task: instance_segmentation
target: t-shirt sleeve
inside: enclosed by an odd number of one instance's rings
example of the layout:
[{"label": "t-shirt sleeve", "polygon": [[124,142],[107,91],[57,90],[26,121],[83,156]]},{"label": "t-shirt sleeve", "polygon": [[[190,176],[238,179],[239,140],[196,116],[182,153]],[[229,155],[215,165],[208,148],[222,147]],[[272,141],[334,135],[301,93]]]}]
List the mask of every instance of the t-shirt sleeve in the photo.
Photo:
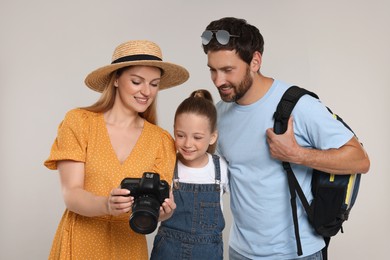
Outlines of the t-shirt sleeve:
[{"label": "t-shirt sleeve", "polygon": [[84,111],[75,109],[68,112],[63,120],[58,127],[57,136],[51,148],[50,154],[48,159],[43,163],[46,167],[53,170],[57,169],[57,162],[64,160],[71,160],[81,162],[85,162],[86,156],[86,150],[88,141],[87,137],[88,125],[88,114]]},{"label": "t-shirt sleeve", "polygon": [[173,177],[173,175],[176,158],[176,152],[173,139],[171,135],[165,130],[163,130],[161,136],[161,143],[160,148],[157,155],[155,167],[154,171],[160,174],[160,179],[162,180],[166,180],[170,184]]},{"label": "t-shirt sleeve", "polygon": [[294,121],[294,129],[296,134],[297,140],[300,140],[300,145],[323,150],[334,148],[339,148],[349,141],[353,137],[353,133],[332,115],[321,101],[310,96],[306,95],[300,99],[293,111]]}]

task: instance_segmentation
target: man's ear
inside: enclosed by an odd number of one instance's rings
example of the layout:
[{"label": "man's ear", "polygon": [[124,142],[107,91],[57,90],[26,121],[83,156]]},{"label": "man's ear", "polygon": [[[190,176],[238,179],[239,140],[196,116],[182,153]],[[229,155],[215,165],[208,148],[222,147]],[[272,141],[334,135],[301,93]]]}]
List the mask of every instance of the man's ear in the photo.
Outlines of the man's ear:
[{"label": "man's ear", "polygon": [[252,71],[257,72],[259,71],[261,66],[262,60],[262,56],[260,52],[256,51],[253,54],[253,55],[250,66]]}]

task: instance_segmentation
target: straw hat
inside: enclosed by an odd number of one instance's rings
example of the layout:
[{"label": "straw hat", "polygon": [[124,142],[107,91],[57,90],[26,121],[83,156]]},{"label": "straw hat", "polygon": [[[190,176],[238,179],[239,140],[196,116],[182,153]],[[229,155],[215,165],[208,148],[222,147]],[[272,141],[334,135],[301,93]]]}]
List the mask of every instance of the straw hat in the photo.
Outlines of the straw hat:
[{"label": "straw hat", "polygon": [[159,90],[165,89],[182,84],[189,78],[189,72],[184,67],[171,63],[162,61],[162,53],[160,47],[153,42],[145,40],[133,40],[120,44],[114,51],[111,64],[97,69],[90,73],[85,80],[85,84],[90,88],[101,93],[110,80],[113,72],[119,69],[127,66],[138,65],[154,66],[162,69],[163,72],[161,77]]}]

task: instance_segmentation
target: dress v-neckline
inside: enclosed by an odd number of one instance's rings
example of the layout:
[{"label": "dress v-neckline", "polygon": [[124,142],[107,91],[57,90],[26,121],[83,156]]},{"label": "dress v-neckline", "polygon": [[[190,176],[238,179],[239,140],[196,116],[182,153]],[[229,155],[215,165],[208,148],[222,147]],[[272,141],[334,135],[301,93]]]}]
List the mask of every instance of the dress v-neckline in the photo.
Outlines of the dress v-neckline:
[{"label": "dress v-neckline", "polygon": [[101,113],[100,116],[102,126],[104,129],[105,135],[105,139],[108,143],[108,145],[110,148],[111,153],[115,158],[117,163],[122,166],[128,161],[129,161],[132,156],[132,155],[137,148],[139,143],[143,137],[144,133],[145,127],[147,127],[147,122],[148,121],[144,120],[144,124],[139,137],[134,145],[133,149],[131,151],[126,157],[123,161],[120,161],[115,151],[111,142],[110,136],[107,128],[103,113]]}]

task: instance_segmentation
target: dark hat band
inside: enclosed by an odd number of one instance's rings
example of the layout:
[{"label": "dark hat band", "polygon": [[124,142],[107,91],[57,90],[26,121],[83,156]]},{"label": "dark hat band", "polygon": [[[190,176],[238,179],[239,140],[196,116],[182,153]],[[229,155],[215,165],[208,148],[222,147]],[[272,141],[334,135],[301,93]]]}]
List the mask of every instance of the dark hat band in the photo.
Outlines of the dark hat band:
[{"label": "dark hat band", "polygon": [[133,61],[146,60],[153,60],[162,61],[162,59],[158,57],[152,55],[140,54],[139,55],[135,55],[125,56],[117,59],[111,62],[113,63],[110,64],[115,64],[117,63]]}]

